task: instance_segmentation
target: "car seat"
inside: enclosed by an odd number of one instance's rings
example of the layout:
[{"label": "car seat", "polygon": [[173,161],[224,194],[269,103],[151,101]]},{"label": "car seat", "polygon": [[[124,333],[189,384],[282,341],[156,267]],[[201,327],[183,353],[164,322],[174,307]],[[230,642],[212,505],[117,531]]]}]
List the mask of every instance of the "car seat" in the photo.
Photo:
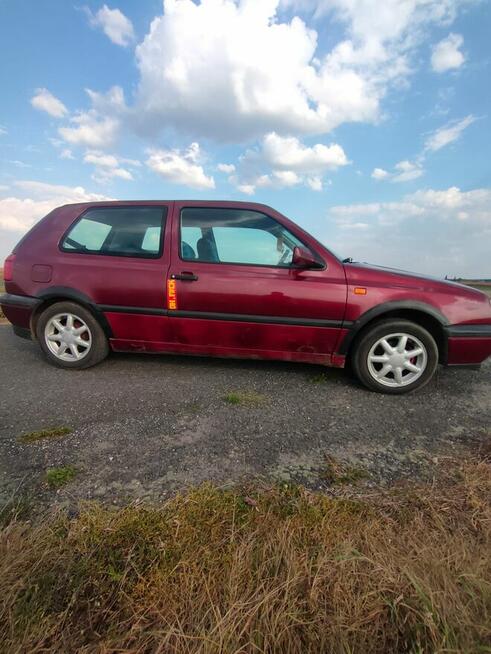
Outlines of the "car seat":
[{"label": "car seat", "polygon": [[182,240],[181,247],[181,254],[183,259],[187,260],[191,260],[196,259],[196,254],[193,248],[187,243],[183,241]]},{"label": "car seat", "polygon": [[197,245],[198,257],[200,261],[219,262],[218,252],[217,251],[216,244],[208,237],[204,236],[198,240]]}]

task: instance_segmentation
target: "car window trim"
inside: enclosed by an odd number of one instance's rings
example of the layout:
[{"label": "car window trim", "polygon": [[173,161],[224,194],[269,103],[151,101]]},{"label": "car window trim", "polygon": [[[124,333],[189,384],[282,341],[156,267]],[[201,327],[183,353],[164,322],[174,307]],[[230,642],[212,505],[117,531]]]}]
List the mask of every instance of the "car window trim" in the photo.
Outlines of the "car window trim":
[{"label": "car window trim", "polygon": [[[58,250],[63,253],[84,255],[128,258],[147,259],[157,259],[162,258],[164,249],[165,232],[170,212],[170,205],[166,204],[146,205],[123,205],[114,206],[95,206],[86,208],[68,227],[58,241]],[[108,210],[129,209],[131,208],[139,209],[158,208],[161,210],[161,230],[159,246],[159,251],[154,254],[149,253],[145,254],[137,254],[133,253],[129,254],[86,250],[85,251],[72,249],[67,249],[63,247],[63,243],[68,236],[70,232],[84,217],[88,212],[99,210]],[[103,242],[105,243],[110,233],[110,231]]]},{"label": "car window trim", "polygon": [[[180,261],[187,263],[195,262],[200,264],[246,266],[251,267],[271,268],[279,270],[306,270],[303,268],[292,265],[285,265],[280,266],[272,264],[247,263],[222,261],[215,262],[211,261],[202,261],[198,259],[186,259],[182,257],[182,252],[181,248],[182,242],[182,211],[186,209],[208,209],[212,208],[216,210],[237,210],[236,207],[214,207],[190,205],[186,206],[182,205],[179,209],[178,222],[178,256]],[[323,257],[320,256],[318,252],[308,245],[303,240],[276,218],[265,212],[246,208],[242,211],[249,211],[261,214],[272,220],[283,227],[287,231],[293,234],[307,250],[313,254],[318,260],[319,264],[322,263],[322,266],[311,270],[322,271],[327,270],[327,264]]]}]

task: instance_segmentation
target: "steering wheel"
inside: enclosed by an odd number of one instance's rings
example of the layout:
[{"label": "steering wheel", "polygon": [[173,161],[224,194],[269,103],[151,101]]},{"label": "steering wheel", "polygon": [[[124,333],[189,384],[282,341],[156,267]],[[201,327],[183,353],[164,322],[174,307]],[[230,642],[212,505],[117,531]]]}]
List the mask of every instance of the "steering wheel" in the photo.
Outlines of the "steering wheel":
[{"label": "steering wheel", "polygon": [[286,259],[288,255],[288,254],[292,251],[287,248],[285,248],[285,250],[282,255],[279,261],[278,260],[278,265],[282,265],[286,263]]}]

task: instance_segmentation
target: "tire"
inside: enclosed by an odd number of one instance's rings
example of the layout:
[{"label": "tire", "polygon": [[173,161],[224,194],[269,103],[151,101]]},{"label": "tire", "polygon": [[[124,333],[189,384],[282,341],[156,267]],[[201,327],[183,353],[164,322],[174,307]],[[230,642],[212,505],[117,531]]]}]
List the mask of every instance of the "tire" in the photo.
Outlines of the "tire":
[{"label": "tire", "polygon": [[62,368],[75,369],[84,369],[95,365],[105,359],[109,352],[109,346],[107,338],[100,324],[89,310],[73,302],[66,301],[52,304],[42,312],[37,321],[36,328],[36,337],[42,350],[50,363]]},{"label": "tire", "polygon": [[408,320],[396,319],[388,319],[379,322],[366,330],[355,344],[351,357],[353,371],[360,382],[372,391],[390,394],[402,394],[411,392],[426,385],[432,378],[437,368],[439,356],[438,348],[432,335],[421,326]]}]

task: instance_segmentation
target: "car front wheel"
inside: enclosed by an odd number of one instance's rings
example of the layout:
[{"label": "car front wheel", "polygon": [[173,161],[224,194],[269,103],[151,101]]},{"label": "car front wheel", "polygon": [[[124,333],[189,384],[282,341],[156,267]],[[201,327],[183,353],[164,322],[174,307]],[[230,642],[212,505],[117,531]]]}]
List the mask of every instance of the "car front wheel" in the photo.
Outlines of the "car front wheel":
[{"label": "car front wheel", "polygon": [[77,304],[70,302],[60,302],[49,306],[39,317],[36,327],[36,337],[43,351],[51,363],[60,367],[80,369],[92,366],[100,362],[107,356],[109,349],[107,338],[100,324],[88,310]]},{"label": "car front wheel", "polygon": [[412,321],[392,319],[379,322],[365,332],[355,346],[352,356],[353,370],[360,381],[368,388],[381,393],[396,394],[408,393],[427,384],[433,376],[438,364],[438,348],[432,335],[425,329]]}]

